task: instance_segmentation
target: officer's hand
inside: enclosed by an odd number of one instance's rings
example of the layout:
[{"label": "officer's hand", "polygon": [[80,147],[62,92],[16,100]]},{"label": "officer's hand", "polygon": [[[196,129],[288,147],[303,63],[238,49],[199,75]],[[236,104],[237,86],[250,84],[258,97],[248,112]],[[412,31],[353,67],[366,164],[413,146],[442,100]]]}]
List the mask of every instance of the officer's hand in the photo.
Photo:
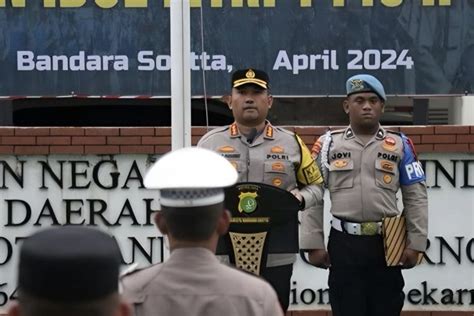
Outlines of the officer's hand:
[{"label": "officer's hand", "polygon": [[317,267],[321,268],[326,269],[330,267],[330,262],[329,255],[327,251],[323,249],[314,249],[309,251],[308,255],[308,259],[311,264]]},{"label": "officer's hand", "polygon": [[402,268],[407,269],[413,268],[416,264],[418,259],[418,256],[420,252],[415,250],[406,248],[403,253],[401,257],[400,262],[399,264]]}]

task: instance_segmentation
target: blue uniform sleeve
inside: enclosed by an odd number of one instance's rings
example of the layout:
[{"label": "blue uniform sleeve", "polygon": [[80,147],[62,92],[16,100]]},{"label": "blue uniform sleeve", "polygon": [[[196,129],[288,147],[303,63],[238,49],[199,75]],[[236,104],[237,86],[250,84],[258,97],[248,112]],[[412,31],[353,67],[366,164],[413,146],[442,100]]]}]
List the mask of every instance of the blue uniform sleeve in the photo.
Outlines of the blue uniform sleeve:
[{"label": "blue uniform sleeve", "polygon": [[413,144],[409,138],[403,134],[401,134],[403,145],[403,158],[399,165],[399,169],[400,177],[399,181],[401,185],[409,185],[421,182],[426,181],[426,177],[421,164],[418,160],[415,151]]}]

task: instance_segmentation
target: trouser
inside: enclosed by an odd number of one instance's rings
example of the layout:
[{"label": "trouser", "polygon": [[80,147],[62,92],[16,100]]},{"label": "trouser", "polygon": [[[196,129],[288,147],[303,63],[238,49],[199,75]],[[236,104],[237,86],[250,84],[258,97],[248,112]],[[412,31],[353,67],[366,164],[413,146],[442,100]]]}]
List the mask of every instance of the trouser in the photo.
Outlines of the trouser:
[{"label": "trouser", "polygon": [[262,277],[270,283],[276,292],[280,303],[284,312],[288,310],[289,305],[290,287],[290,280],[292,275],[293,269],[293,264],[289,264],[291,265],[287,265],[272,267],[266,267],[262,273]]},{"label": "trouser", "polygon": [[404,280],[399,267],[386,267],[382,236],[362,236],[352,235],[332,229],[329,237],[328,250],[331,262],[331,267],[329,273],[329,294],[333,316],[399,316],[403,305],[404,296],[403,292]]}]

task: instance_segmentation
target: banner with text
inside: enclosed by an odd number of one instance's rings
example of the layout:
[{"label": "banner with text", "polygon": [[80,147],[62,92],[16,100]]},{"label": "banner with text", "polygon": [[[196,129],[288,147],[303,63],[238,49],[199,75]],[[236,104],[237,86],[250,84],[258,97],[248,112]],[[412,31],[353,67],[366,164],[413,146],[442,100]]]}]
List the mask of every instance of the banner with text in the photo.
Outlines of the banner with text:
[{"label": "banner with text", "polygon": [[[170,256],[166,240],[153,225],[152,214],[159,209],[157,192],[143,187],[144,174],[154,160],[154,156],[138,155],[92,156],[0,156],[0,312],[10,299],[15,297],[18,251],[22,241],[35,231],[48,227],[69,224],[97,227],[114,235],[121,247],[123,270],[135,263],[142,267],[161,262]],[[404,271],[405,281],[405,310],[472,310],[474,300],[474,156],[465,154],[424,154],[420,157],[426,169],[429,199],[429,245],[424,264],[413,269]],[[290,302],[292,310],[313,309],[328,309],[327,271],[310,266],[299,257],[295,267],[292,281]],[[325,204],[326,234],[329,230],[329,205]]]},{"label": "banner with text", "polygon": [[[474,93],[474,6],[471,0],[423,0],[403,1],[397,0],[355,1],[333,0],[191,0],[191,45],[192,93],[196,97],[204,94],[218,96],[225,94],[230,88],[230,72],[238,68],[256,67],[265,70],[270,74],[273,95],[311,96],[344,95],[345,79],[356,73],[370,73],[380,77],[389,95],[438,95]],[[0,0],[0,57],[0,96],[149,96],[166,97],[170,95],[170,0]]]}]

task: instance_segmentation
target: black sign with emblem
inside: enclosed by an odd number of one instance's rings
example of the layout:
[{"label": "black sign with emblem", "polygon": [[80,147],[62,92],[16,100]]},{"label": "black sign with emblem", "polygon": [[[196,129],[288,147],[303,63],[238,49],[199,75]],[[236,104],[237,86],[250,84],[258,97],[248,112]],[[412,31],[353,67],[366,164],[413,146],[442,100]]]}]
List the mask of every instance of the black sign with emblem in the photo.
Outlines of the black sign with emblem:
[{"label": "black sign with emblem", "polygon": [[[290,192],[273,186],[260,183],[249,183],[240,183],[225,190],[225,205],[232,215],[232,221],[229,230],[231,232],[244,233],[267,232],[266,253],[296,253],[299,251],[298,238],[298,220],[299,202]],[[228,234],[220,239],[217,250],[217,254],[230,254],[231,247],[228,239]]]}]

